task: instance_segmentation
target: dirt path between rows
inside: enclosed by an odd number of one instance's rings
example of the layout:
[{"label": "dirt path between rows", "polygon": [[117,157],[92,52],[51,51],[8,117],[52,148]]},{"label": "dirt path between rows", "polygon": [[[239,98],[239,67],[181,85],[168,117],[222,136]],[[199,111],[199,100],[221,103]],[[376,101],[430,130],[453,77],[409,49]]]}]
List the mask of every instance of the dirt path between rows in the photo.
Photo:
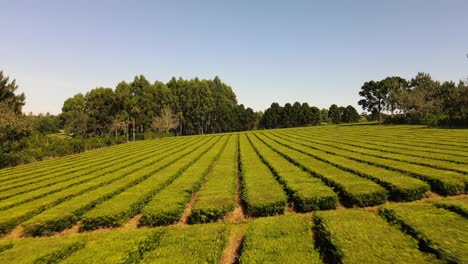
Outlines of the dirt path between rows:
[{"label": "dirt path between rows", "polygon": [[[199,194],[205,185],[206,182],[212,173],[217,163],[218,163],[219,157],[212,163],[210,170],[207,175],[206,175],[202,181],[202,183],[198,190],[193,194],[191,199],[187,205],[184,211],[180,220],[176,225],[184,225],[188,224],[188,221],[192,211],[193,206],[197,200]],[[221,151],[220,156],[222,153]],[[225,149],[221,150],[224,151],[224,150]]]},{"label": "dirt path between rows", "polygon": [[227,244],[220,259],[219,264],[230,264],[237,263],[242,243],[244,239],[247,227],[247,223],[243,223],[230,226],[229,238],[228,239]]}]

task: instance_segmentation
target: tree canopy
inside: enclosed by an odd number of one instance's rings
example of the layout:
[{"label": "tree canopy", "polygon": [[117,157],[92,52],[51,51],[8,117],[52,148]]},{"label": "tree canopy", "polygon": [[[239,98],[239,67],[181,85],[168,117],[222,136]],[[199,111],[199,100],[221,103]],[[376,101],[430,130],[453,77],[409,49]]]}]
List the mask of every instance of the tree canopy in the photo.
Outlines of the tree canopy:
[{"label": "tree canopy", "polygon": [[468,86],[466,82],[460,81],[457,85],[450,81],[441,82],[433,80],[429,74],[425,73],[419,73],[409,81],[399,77],[388,77],[380,81],[369,81],[364,83],[359,94],[363,98],[358,102],[365,110],[378,113],[381,121],[382,112],[387,111],[392,114],[386,118],[386,122],[395,123],[404,123],[425,124],[439,126],[455,126],[468,127]]},{"label": "tree canopy", "polygon": [[167,84],[157,81],[152,84],[142,75],[135,77],[132,83],[120,82],[115,89],[99,87],[90,91],[85,95],[79,94],[66,100],[62,109],[61,117],[65,125],[66,131],[71,134],[87,136],[92,135],[102,135],[108,133],[131,133],[134,140],[136,133],[143,133],[154,130],[167,132],[167,128],[162,128],[161,124],[169,120],[177,126],[168,128],[180,135],[214,133],[247,130],[253,129],[256,124],[256,116],[253,110],[237,104],[236,97],[230,86],[224,84],[218,76],[211,80],[201,80],[197,78],[189,80],[172,78]]},{"label": "tree canopy", "polygon": [[[343,122],[345,123],[356,122],[358,121],[360,117],[355,108],[351,106],[346,107],[339,107],[335,104],[331,105],[329,110],[325,109],[320,110],[320,109],[314,106],[310,107],[307,103],[303,103],[295,102],[294,104],[286,103],[283,108],[276,102],[271,104],[270,108],[266,109],[260,120],[260,128],[264,128],[268,129],[275,128],[302,127],[301,126],[319,125],[322,122],[327,122],[330,120],[336,124]],[[339,109],[342,109],[346,118],[342,118],[342,115]]]}]

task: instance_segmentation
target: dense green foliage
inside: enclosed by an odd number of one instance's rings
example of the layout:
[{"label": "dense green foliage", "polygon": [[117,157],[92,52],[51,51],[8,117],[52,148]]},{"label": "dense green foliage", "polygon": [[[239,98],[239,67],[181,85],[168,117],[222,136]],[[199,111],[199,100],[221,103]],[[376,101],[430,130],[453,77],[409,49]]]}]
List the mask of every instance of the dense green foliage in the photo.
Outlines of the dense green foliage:
[{"label": "dense green foliage", "polygon": [[309,174],[269,148],[255,136],[249,135],[249,139],[255,149],[260,157],[268,166],[270,168],[287,191],[289,196],[293,203],[296,210],[305,212],[315,210],[334,209],[338,201],[337,195],[333,192],[331,188],[325,185],[320,179],[313,177]]},{"label": "dense green foliage", "polygon": [[399,201],[409,201],[422,198],[429,189],[429,185],[422,181],[403,174],[396,171],[389,170],[361,162],[352,159],[352,156],[342,156],[340,150],[336,150],[335,146],[316,144],[312,137],[305,134],[301,134],[289,133],[288,135],[281,133],[276,134],[281,140],[287,140],[287,144],[293,148],[306,154],[314,157],[318,159],[329,163],[344,170],[350,171],[356,174],[370,179],[387,188],[391,199]]},{"label": "dense green foliage", "polygon": [[466,218],[468,218],[468,196],[463,196],[465,197],[448,198],[441,200],[435,201],[434,204],[435,206],[449,210],[457,213],[465,217]]},{"label": "dense green foliage", "polygon": [[81,227],[82,230],[92,230],[101,227],[115,227],[120,225],[131,217],[139,212],[152,198],[156,194],[170,184],[212,147],[217,140],[213,140],[217,138],[211,138],[198,141],[196,145],[186,145],[182,152],[180,149],[174,156],[167,156],[167,153],[162,155],[167,157],[164,161],[159,163],[159,166],[151,167],[144,173],[144,178],[137,184],[125,189],[110,199],[97,206],[83,216],[83,223]]},{"label": "dense green foliage", "polygon": [[[266,261],[288,263],[334,259],[349,263],[374,263],[378,255],[385,261],[402,262],[410,255],[415,258],[411,262],[437,262],[433,253],[446,262],[466,262],[465,232],[467,200],[465,195],[444,198],[427,192],[430,185],[437,194],[450,195],[466,193],[468,145],[466,130],[431,129],[420,126],[339,125],[198,136],[172,137],[129,143],[50,160],[0,170],[0,261],[8,259],[8,263],[60,262],[71,263],[205,262],[214,263],[226,261],[238,253],[240,262]],[[413,203],[389,203],[382,207],[381,213],[388,221],[377,215],[378,208],[350,209],[342,208],[378,205],[388,200],[412,200],[426,197],[430,198]],[[55,234],[50,238],[14,238],[20,236]],[[316,224],[313,230],[311,214],[298,214],[313,210],[312,216]],[[456,192],[448,192],[451,183],[456,183]],[[221,222],[216,224],[186,225],[214,221]],[[160,228],[145,228],[141,226],[172,225]],[[86,231],[109,227],[113,228],[91,232]],[[420,249],[410,235],[419,240]],[[278,217],[254,217],[284,214]],[[434,188],[438,183],[446,188]]]},{"label": "dense green foliage", "polygon": [[152,230],[136,230],[120,232],[107,232],[91,235],[86,235],[85,237],[87,241],[83,248],[76,251],[60,263],[74,264],[87,263],[134,263],[140,260],[145,252],[154,249],[158,246],[159,240],[163,232],[161,229],[156,229]]},{"label": "dense green foliage", "polygon": [[468,127],[468,83],[461,81],[457,84],[450,81],[440,82],[432,80],[431,75],[424,73],[418,73],[415,77],[408,81],[400,77],[388,77],[380,81],[373,81],[365,82],[360,90],[359,95],[364,98],[358,102],[364,109],[377,114],[380,123],[382,120],[382,113],[385,111],[392,113],[390,116],[385,116],[385,123],[404,124],[422,124],[438,126],[459,127]]},{"label": "dense green foliage", "polygon": [[325,161],[322,161],[313,157],[290,148],[279,140],[274,140],[268,136],[257,134],[261,140],[287,159],[294,163],[294,164],[307,171],[313,175],[320,178],[327,184],[333,187],[339,194],[344,205],[349,206],[366,206],[380,204],[384,202],[387,198],[387,193],[385,189],[372,181],[362,178],[352,173],[333,166]]},{"label": "dense green foliage", "polygon": [[285,216],[279,216],[257,219],[249,223],[242,252],[239,259],[239,263],[322,263],[320,256],[314,248],[311,229],[311,220],[309,216],[297,215],[289,215]]},{"label": "dense green foliage", "polygon": [[245,203],[247,214],[253,216],[263,216],[279,214],[284,211],[287,202],[287,198],[280,184],[275,179],[272,173],[266,165],[261,160],[248,140],[245,134],[241,135],[239,141],[240,150],[240,161],[242,185],[242,198]]},{"label": "dense green foliage", "polygon": [[192,223],[202,223],[215,221],[223,217],[229,212],[233,211],[236,205],[236,200],[235,196],[236,192],[236,186],[238,150],[238,135],[232,135],[228,142],[211,172],[201,189],[192,210],[189,221]]},{"label": "dense green foliage", "polygon": [[140,263],[166,263],[170,264],[177,263],[217,263],[221,256],[222,251],[226,244],[228,231],[228,227],[223,224],[211,224],[209,225],[198,225],[177,227],[167,228],[159,241],[159,246],[154,250],[146,253]]},{"label": "dense green foliage", "polygon": [[129,83],[120,82],[114,90],[109,88],[95,88],[84,95],[78,94],[66,100],[63,106],[61,117],[67,132],[71,134],[84,136],[95,135],[113,134],[117,135],[124,134],[129,138],[135,138],[137,134],[141,134],[148,131],[165,131],[172,130],[180,135],[213,133],[248,130],[253,129],[256,122],[256,115],[252,109],[237,104],[236,96],[230,87],[223,83],[217,76],[212,80],[201,80],[197,78],[190,80],[172,78],[167,84],[157,81],[152,85],[142,74]]},{"label": "dense green foliage", "polygon": [[468,260],[468,244],[460,241],[465,241],[468,236],[468,223],[466,219],[455,213],[443,209],[435,208],[432,204],[412,203],[404,204],[387,205],[381,208],[380,212],[382,216],[392,223],[396,224],[403,230],[417,239],[424,248],[434,253],[445,262],[450,263],[466,263]]},{"label": "dense green foliage", "polygon": [[18,263],[58,263],[59,261],[75,251],[83,247],[85,241],[81,238],[74,237],[68,237],[59,239],[49,238],[45,238],[33,239],[29,238],[16,241],[12,241],[12,247],[0,253],[0,263],[9,263],[13,264]]},{"label": "dense green foliage", "polygon": [[176,223],[180,220],[186,206],[186,204],[191,198],[193,194],[200,186],[202,182],[214,165],[215,162],[219,157],[224,148],[227,141],[227,136],[216,143],[209,152],[205,154],[194,164],[185,171],[169,186],[154,196],[142,211],[142,216],[140,219],[140,225],[150,226],[167,225]]},{"label": "dense green foliage", "polygon": [[14,163],[16,157],[16,153],[22,150],[25,147],[18,143],[22,138],[27,137],[30,133],[30,121],[22,112],[22,108],[25,103],[25,94],[14,94],[18,88],[16,80],[10,81],[9,77],[3,75],[3,71],[0,71],[0,168],[8,165]]},{"label": "dense green foliage", "polygon": [[400,263],[404,264],[409,263],[430,263],[434,262],[417,249],[417,242],[401,233],[398,229],[389,225],[382,219],[372,213],[360,210],[351,209],[349,210],[340,210],[319,212],[314,215],[314,219],[315,225],[314,229],[319,247],[323,253],[324,258],[330,263]]},{"label": "dense green foliage", "polygon": [[360,117],[355,108],[350,105],[346,107],[339,107],[333,103],[329,110],[323,109],[321,110],[314,106],[310,107],[307,103],[302,103],[296,102],[292,105],[288,102],[283,107],[276,103],[271,104],[270,108],[266,109],[261,117],[259,125],[260,128],[270,129],[275,128],[286,128],[318,125],[322,122],[326,123],[330,121],[335,124],[342,123],[350,123],[359,121]]}]

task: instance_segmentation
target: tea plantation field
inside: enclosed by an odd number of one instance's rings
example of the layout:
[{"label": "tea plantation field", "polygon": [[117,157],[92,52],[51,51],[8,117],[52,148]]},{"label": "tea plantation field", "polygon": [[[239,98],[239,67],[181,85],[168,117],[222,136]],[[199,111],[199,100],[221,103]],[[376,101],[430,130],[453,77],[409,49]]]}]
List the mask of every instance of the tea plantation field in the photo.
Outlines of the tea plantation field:
[{"label": "tea plantation field", "polygon": [[313,263],[468,263],[468,130],[431,129],[420,126],[363,126],[329,126],[166,138],[130,143],[60,158],[0,170],[0,263]]}]

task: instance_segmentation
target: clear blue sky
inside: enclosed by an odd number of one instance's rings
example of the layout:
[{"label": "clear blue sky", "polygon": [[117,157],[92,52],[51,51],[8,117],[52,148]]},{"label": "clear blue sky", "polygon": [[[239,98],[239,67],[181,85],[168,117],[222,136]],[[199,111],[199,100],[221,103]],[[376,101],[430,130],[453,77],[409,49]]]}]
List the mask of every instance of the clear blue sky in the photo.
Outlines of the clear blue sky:
[{"label": "clear blue sky", "polygon": [[421,71],[430,73],[437,80],[458,80],[468,78],[468,0],[346,1],[109,1],[42,1],[0,0],[1,15],[0,66],[4,73],[17,79],[21,91],[26,93],[25,111],[60,113],[64,99],[99,86],[114,88],[122,80],[131,81],[136,74],[144,74],[150,81],[159,80],[166,82],[173,76],[187,78],[212,78],[217,75],[234,89],[239,102],[256,110],[263,110],[275,101],[281,104],[297,101],[328,108],[331,103],[357,106],[358,92],[364,81],[396,75],[409,79]]}]

